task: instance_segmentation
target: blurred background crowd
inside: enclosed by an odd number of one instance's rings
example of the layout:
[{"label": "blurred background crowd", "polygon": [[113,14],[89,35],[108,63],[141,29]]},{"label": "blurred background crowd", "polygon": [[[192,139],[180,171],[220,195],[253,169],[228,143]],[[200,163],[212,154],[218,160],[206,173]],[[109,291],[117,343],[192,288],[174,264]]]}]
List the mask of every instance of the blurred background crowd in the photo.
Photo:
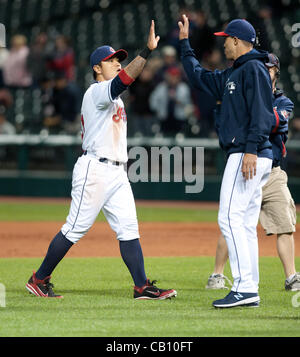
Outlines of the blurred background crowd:
[{"label": "blurred background crowd", "polygon": [[218,103],[206,93],[190,88],[181,65],[178,41],[178,22],[183,12],[190,18],[190,41],[201,64],[208,70],[223,69],[230,65],[223,55],[223,39],[214,37],[213,32],[223,29],[232,18],[245,18],[253,24],[258,33],[259,43],[257,48],[275,53],[281,60],[281,76],[277,84],[295,103],[294,115],[290,124],[291,138],[300,139],[300,84],[299,80],[300,66],[300,48],[291,46],[292,25],[300,21],[300,0],[267,1],[215,0],[142,0],[136,1],[100,0],[26,0],[0,0],[0,22],[6,26],[7,48],[0,48],[0,134],[28,133],[71,134],[77,135],[80,131],[80,109],[82,96],[93,80],[89,64],[89,54],[98,46],[108,44],[116,49],[123,48],[129,51],[129,62],[145,46],[151,17],[155,19],[157,32],[161,37],[159,48],[152,54],[140,76],[123,96],[128,118],[128,136],[205,137],[216,138],[214,127],[214,111]]}]

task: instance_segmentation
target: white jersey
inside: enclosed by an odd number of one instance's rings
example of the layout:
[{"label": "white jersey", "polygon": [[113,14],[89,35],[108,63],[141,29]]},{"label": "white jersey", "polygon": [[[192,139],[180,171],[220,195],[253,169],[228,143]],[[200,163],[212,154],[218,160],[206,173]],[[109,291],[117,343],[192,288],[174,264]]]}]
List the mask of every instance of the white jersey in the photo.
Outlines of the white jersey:
[{"label": "white jersey", "polygon": [[127,118],[123,101],[119,97],[113,100],[111,97],[111,93],[110,89],[112,80],[93,83],[84,94],[81,110],[81,115],[82,137],[83,142],[82,146],[83,150],[96,156],[124,163],[128,161],[127,150]]}]

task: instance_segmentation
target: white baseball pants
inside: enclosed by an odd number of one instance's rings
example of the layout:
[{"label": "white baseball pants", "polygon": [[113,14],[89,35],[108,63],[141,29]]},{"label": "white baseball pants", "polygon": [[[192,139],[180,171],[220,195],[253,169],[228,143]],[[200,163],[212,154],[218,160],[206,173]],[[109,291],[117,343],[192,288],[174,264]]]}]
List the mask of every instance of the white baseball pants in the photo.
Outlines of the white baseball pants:
[{"label": "white baseball pants", "polygon": [[272,160],[267,158],[257,158],[257,163],[256,174],[253,178],[246,181],[243,176],[241,171],[244,154],[240,153],[234,153],[229,156],[225,169],[221,186],[218,222],[222,233],[226,239],[232,276],[234,281],[232,291],[243,292],[257,293],[259,281],[258,252],[257,226],[260,212],[262,196],[262,188],[267,181],[272,167]]},{"label": "white baseball pants", "polygon": [[101,209],[111,227],[116,232],[117,240],[130,240],[139,238],[138,226],[135,203],[128,177],[123,165],[117,166],[110,163],[102,163],[96,158],[88,154],[79,157],[74,167],[72,181],[72,190],[71,194],[72,198],[69,214],[61,230],[67,239],[75,243],[88,232],[96,219]]}]

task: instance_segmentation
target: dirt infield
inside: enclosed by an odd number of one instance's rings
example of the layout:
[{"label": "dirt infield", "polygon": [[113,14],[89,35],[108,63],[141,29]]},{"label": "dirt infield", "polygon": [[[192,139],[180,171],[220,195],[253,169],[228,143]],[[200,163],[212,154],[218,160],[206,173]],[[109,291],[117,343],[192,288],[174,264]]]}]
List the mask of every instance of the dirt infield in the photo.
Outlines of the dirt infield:
[{"label": "dirt infield", "polygon": [[[145,256],[214,256],[217,242],[220,232],[217,223],[158,223],[140,222],[139,226],[143,251]],[[60,229],[63,223],[59,222],[0,222],[0,257],[40,257],[44,256],[51,240]],[[109,257],[120,256],[118,244],[114,233],[106,222],[96,222],[86,236],[75,245],[67,254],[71,257]],[[218,209],[218,203],[210,202],[144,201],[136,200],[137,206],[160,207],[190,207],[202,209]],[[258,226],[259,250],[261,256],[277,256],[275,236],[266,237],[261,226]],[[69,203],[70,199],[41,198],[0,197],[0,202],[30,202]],[[297,224],[297,231],[294,235],[295,239],[295,255],[300,257],[300,224]],[[300,207],[296,206],[298,212]]]},{"label": "dirt infield", "polygon": [[[216,223],[140,223],[140,227],[141,243],[145,256],[214,256],[219,232],[218,227]],[[44,256],[51,240],[61,227],[62,223],[58,222],[0,222],[0,257],[40,257]],[[82,240],[72,247],[68,254],[69,257],[108,257],[120,256],[119,247],[114,235],[107,222],[97,222]],[[261,227],[259,225],[258,230],[260,256],[276,256],[276,239],[274,236],[270,237],[265,236]],[[295,236],[296,256],[300,256],[300,234],[296,233]],[[299,233],[300,227],[298,224],[297,228]]]}]

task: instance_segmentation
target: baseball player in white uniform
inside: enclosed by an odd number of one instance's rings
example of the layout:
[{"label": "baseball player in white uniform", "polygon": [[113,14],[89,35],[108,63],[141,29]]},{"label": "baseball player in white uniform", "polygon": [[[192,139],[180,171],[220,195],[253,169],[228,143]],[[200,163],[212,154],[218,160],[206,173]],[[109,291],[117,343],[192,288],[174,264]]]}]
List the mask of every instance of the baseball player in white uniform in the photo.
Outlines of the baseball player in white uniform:
[{"label": "baseball player in white uniform", "polygon": [[95,81],[84,94],[81,111],[82,141],[83,155],[78,158],[73,171],[72,184],[72,200],[69,214],[59,233],[55,236],[50,245],[46,256],[40,267],[30,278],[26,286],[27,290],[36,296],[49,297],[63,297],[54,293],[53,286],[50,282],[50,275],[69,249],[87,233],[102,210],[112,229],[116,232],[116,236],[119,241],[121,255],[134,281],[134,299],[151,299],[160,300],[175,297],[178,293],[172,289],[165,290],[157,288],[145,275],[143,254],[139,241],[139,234],[135,203],[130,184],[124,166],[127,161],[127,118],[123,102],[120,95],[138,76],[142,71],[148,56],[158,46],[159,36],[155,36],[154,21],[152,21],[149,34],[147,46],[138,56],[123,69],[120,62],[127,58],[127,52],[122,49],[115,51],[111,46],[100,46],[90,55],[90,63],[94,75]]}]

